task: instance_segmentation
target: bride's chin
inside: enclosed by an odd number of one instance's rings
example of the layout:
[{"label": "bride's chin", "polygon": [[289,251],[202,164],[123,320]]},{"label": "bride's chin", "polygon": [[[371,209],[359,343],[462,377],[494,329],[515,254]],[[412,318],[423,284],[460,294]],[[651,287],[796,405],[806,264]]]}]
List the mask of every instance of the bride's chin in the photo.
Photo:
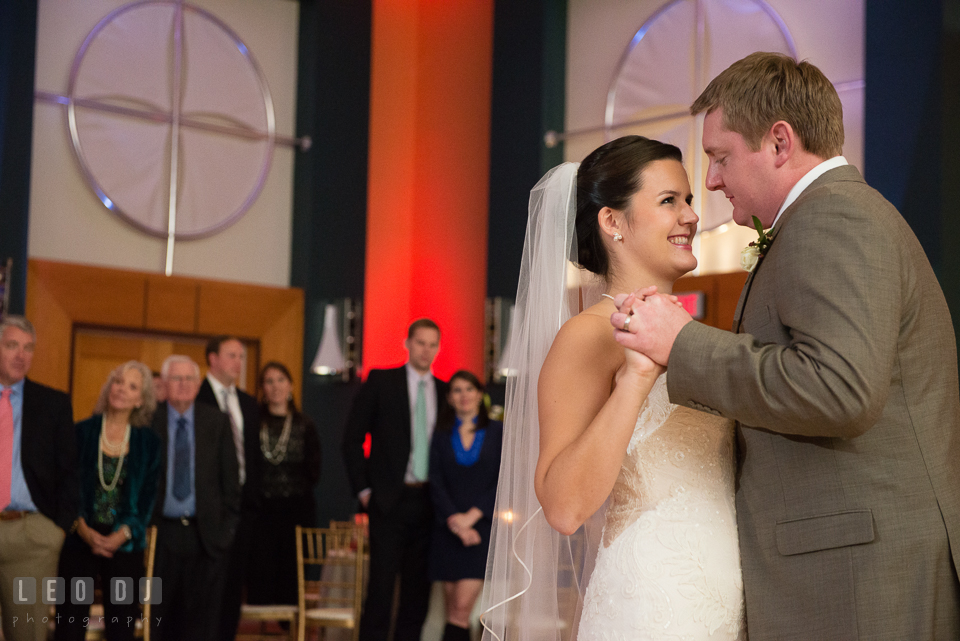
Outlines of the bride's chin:
[{"label": "bride's chin", "polygon": [[679,278],[690,273],[697,268],[698,262],[696,258],[691,255],[689,260],[685,260],[677,265],[675,270],[677,274],[676,278]]}]

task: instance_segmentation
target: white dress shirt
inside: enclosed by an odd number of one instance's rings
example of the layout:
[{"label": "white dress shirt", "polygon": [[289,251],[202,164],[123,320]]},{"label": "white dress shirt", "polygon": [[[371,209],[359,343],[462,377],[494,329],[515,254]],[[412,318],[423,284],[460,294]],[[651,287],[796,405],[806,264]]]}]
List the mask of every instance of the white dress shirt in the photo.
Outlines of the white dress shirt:
[{"label": "white dress shirt", "polygon": [[206,377],[211,386],[220,409],[230,417],[232,430],[235,429],[234,441],[239,467],[239,482],[242,487],[245,483],[246,477],[244,443],[244,423],[242,411],[240,407],[236,387],[232,385],[228,387],[224,385],[208,372]]},{"label": "white dress shirt", "polygon": [[809,186],[818,178],[828,171],[835,168],[849,164],[844,156],[837,156],[822,162],[812,169],[799,180],[789,192],[776,217],[771,227],[775,226],[786,208],[790,206],[800,195]]},{"label": "white dress shirt", "polygon": [[[206,379],[210,384],[221,411],[229,413],[242,436],[244,429],[244,423],[242,411],[239,404],[236,387],[232,385],[228,387],[224,385],[217,379],[208,372]],[[226,393],[226,403],[225,400],[225,391]]]}]

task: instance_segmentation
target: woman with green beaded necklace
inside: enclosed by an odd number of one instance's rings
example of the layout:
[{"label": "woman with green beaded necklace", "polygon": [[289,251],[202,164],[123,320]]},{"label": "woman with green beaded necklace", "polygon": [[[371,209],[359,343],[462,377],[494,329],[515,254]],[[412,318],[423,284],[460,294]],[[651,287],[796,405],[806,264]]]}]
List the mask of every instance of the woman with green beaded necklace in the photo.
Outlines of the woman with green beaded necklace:
[{"label": "woman with green beaded necklace", "polygon": [[[155,433],[141,427],[149,423],[156,405],[150,370],[142,362],[130,361],[113,370],[103,387],[92,417],[77,424],[78,473],[80,478],[80,505],[78,517],[62,548],[59,573],[69,587],[73,577],[99,577],[105,594],[110,590],[110,578],[129,577],[136,582],[143,574],[143,553],[146,529],[151,517],[156,496],[160,457],[160,439]],[[110,641],[134,639],[135,622],[139,617],[139,603],[115,604],[106,596],[103,600],[106,635]],[[89,616],[89,606],[74,604],[68,599],[58,609],[57,641],[82,640],[86,631],[85,618]]]}]

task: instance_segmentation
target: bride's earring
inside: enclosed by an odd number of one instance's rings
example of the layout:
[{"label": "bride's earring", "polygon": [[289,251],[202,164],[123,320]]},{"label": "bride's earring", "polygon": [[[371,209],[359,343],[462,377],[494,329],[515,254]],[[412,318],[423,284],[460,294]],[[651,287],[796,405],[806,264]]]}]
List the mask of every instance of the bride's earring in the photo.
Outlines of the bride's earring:
[{"label": "bride's earring", "polygon": [[622,235],[618,232],[615,232],[613,236],[613,240],[616,242],[621,242],[623,239]]}]

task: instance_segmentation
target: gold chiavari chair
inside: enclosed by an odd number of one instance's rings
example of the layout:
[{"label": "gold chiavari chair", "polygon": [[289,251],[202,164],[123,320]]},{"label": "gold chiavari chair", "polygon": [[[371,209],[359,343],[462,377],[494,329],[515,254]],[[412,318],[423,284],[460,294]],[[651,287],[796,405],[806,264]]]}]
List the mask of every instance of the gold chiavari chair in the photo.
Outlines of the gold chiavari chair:
[{"label": "gold chiavari chair", "polygon": [[299,608],[297,641],[305,641],[307,629],[326,628],[351,629],[353,641],[357,641],[363,591],[363,577],[365,540],[363,527],[305,528],[297,526],[298,591]]}]

